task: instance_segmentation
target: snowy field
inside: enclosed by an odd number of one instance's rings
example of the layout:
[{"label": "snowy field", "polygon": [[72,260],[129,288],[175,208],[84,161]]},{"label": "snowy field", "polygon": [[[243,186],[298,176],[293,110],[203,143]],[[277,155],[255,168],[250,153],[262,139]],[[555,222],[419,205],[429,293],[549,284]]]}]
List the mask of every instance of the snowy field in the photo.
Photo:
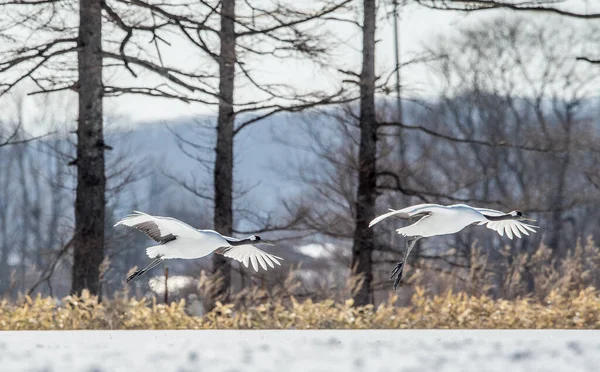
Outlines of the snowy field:
[{"label": "snowy field", "polygon": [[37,371],[133,372],[236,371],[345,371],[455,371],[459,372],[476,371],[600,371],[600,331],[458,331],[436,330],[374,330],[370,331],[82,331],[0,332],[0,372]]}]

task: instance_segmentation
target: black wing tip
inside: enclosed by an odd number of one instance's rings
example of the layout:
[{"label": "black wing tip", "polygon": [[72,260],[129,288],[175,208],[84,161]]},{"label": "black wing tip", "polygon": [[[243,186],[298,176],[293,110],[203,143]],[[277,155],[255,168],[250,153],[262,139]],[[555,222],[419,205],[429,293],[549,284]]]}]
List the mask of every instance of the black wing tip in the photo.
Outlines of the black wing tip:
[{"label": "black wing tip", "polygon": [[156,242],[161,244],[165,244],[176,239],[178,237],[169,232],[167,235],[162,235],[162,233],[156,222],[152,220],[144,221],[132,226],[138,230],[144,233],[150,238]]},{"label": "black wing tip", "polygon": [[172,241],[177,239],[177,236],[172,234],[172,233],[167,234],[169,235],[161,236],[161,240],[158,242],[161,244],[165,244]]}]

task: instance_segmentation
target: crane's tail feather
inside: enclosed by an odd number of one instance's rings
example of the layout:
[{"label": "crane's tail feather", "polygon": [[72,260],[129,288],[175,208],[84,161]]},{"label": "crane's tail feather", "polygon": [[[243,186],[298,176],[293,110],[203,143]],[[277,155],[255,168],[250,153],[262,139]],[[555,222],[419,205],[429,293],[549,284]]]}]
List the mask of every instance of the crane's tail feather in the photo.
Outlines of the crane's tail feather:
[{"label": "crane's tail feather", "polygon": [[155,258],[164,253],[162,251],[164,247],[163,245],[158,245],[156,246],[151,246],[147,248],[146,249],[147,256],[150,258]]},{"label": "crane's tail feather", "polygon": [[416,233],[411,230],[414,230],[414,225],[409,225],[411,226],[407,226],[400,228],[396,229],[396,231],[399,235],[404,236],[412,236],[417,235]]}]

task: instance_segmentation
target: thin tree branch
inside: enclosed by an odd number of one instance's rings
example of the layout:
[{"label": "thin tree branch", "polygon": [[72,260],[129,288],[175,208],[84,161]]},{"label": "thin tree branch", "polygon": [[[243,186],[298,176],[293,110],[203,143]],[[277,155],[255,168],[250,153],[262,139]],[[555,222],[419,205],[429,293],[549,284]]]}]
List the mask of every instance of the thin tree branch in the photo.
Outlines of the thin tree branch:
[{"label": "thin tree branch", "polygon": [[600,18],[600,13],[578,13],[565,10],[554,7],[546,6],[542,4],[556,4],[554,0],[543,1],[526,1],[517,3],[494,0],[415,0],[421,5],[434,9],[464,11],[473,11],[497,9],[502,8],[520,11],[528,11],[550,13],[576,18],[585,19],[596,19]]},{"label": "thin tree branch", "polygon": [[41,275],[37,282],[33,284],[27,292],[27,295],[30,296],[37,287],[44,282],[49,282],[55,270],[56,266],[60,260],[66,253],[71,246],[74,240],[73,236],[59,251],[55,258],[50,265]]},{"label": "thin tree branch", "polygon": [[[573,151],[568,148],[537,147],[523,144],[514,144],[503,141],[493,142],[481,140],[465,138],[459,138],[437,132],[421,125],[411,125],[398,122],[379,122],[378,125],[383,127],[388,126],[399,127],[405,129],[419,131],[435,137],[454,142],[461,143],[481,145],[483,146],[495,148],[507,148],[546,153],[560,153]],[[600,149],[590,148],[592,149],[586,149],[599,153]]]}]

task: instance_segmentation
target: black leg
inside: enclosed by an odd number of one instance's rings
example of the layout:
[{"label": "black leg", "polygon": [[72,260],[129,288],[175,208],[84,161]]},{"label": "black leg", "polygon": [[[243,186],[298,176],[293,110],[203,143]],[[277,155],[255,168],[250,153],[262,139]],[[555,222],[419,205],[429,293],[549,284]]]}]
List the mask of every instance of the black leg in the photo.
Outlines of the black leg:
[{"label": "black leg", "polygon": [[126,280],[127,283],[132,280],[144,274],[148,271],[160,264],[163,261],[161,256],[158,256],[148,263],[145,267],[140,270],[135,271],[132,275],[129,276]]},{"label": "black leg", "polygon": [[391,273],[390,278],[391,280],[398,272],[398,271],[402,269],[404,260],[401,260],[394,268]]},{"label": "black leg", "polygon": [[397,275],[394,281],[393,289],[396,290],[402,278],[403,270],[404,266],[404,262],[400,262],[397,267],[398,267]]},{"label": "black leg", "polygon": [[395,277],[393,289],[396,290],[402,278],[404,265],[409,255],[413,248],[416,243],[421,237],[414,237],[407,242],[407,248],[404,257],[394,268],[391,273],[390,279],[393,279]]}]

